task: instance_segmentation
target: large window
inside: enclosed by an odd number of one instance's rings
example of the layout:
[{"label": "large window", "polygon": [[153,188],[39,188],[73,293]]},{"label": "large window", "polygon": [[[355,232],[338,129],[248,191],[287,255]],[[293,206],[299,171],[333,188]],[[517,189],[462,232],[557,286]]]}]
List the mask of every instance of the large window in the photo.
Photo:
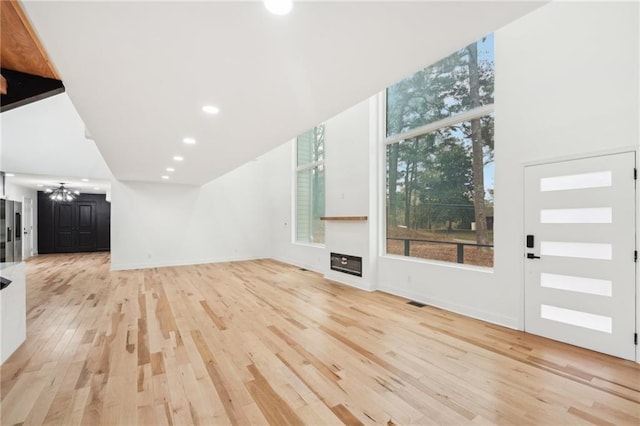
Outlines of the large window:
[{"label": "large window", "polygon": [[493,267],[494,125],[493,107],[494,69],[493,35],[489,35],[388,88],[386,120],[387,138],[387,208],[386,253],[436,260]]},{"label": "large window", "polygon": [[325,181],[324,158],[324,125],[320,125],[297,137],[296,192],[296,242],[324,244],[325,238],[325,231],[324,222],[319,219],[325,214]]}]

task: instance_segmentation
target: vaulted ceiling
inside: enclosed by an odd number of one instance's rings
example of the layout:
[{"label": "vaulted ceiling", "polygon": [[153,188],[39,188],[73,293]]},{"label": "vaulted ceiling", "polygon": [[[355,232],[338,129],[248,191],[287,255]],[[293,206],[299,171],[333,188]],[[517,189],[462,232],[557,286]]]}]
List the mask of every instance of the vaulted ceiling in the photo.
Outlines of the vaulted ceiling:
[{"label": "vaulted ceiling", "polygon": [[1,32],[0,55],[0,91],[1,97],[0,110],[5,111],[64,92],[64,88],[56,72],[22,8],[17,0],[5,0],[0,2],[0,28]]},{"label": "vaulted ceiling", "polygon": [[[495,30],[539,6],[542,2],[425,1],[391,2],[296,2],[292,13],[286,16],[273,16],[257,1],[71,2],[24,2],[25,10],[66,87],[69,95],[114,175],[117,179],[159,182],[162,175],[170,175],[169,182],[200,185],[260,155],[381,90],[406,75]],[[218,115],[205,114],[200,107],[210,104],[221,109]],[[182,143],[184,137],[196,138],[194,146]],[[174,155],[185,157],[180,163],[173,160]],[[164,171],[168,166],[176,169],[171,174]]]}]

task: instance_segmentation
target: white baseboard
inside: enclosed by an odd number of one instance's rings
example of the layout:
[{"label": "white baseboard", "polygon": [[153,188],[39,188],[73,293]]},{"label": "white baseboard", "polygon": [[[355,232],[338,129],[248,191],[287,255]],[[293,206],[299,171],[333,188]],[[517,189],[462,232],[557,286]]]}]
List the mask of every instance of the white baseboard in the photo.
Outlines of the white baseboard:
[{"label": "white baseboard", "polygon": [[387,285],[383,285],[378,290],[398,296],[403,297],[459,314],[484,321],[516,330],[520,330],[518,319],[487,311],[481,310],[465,305],[461,305],[415,293]]},{"label": "white baseboard", "polygon": [[255,260],[267,258],[269,256],[260,256],[256,257],[230,257],[212,258],[202,259],[184,260],[172,262],[160,262],[130,263],[117,264],[111,263],[111,271],[142,269],[159,268],[163,267],[184,266],[213,263],[244,261]]},{"label": "white baseboard", "polygon": [[373,291],[371,284],[365,281],[360,277],[354,276],[331,270],[329,270],[324,274],[324,278],[333,281],[363,290],[369,292]]}]

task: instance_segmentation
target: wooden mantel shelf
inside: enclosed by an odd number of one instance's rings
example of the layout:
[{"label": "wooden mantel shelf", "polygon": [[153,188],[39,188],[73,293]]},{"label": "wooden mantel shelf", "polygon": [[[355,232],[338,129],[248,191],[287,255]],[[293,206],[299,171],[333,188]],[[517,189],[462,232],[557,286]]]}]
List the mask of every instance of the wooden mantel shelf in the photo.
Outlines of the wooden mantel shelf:
[{"label": "wooden mantel shelf", "polygon": [[320,217],[320,220],[327,221],[365,221],[369,218],[366,216],[323,216],[325,217]]}]

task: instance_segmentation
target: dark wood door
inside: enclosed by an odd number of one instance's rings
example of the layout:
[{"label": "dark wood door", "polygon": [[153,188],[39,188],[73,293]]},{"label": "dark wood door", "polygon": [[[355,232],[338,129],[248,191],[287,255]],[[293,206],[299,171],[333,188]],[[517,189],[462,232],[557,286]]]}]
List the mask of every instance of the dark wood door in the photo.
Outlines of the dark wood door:
[{"label": "dark wood door", "polygon": [[77,251],[92,251],[96,249],[96,208],[95,203],[91,202],[76,202],[77,210],[77,220],[76,224],[77,246]]},{"label": "dark wood door", "polygon": [[94,202],[77,202],[73,203],[55,203],[54,208],[54,243],[56,252],[67,252],[92,251],[96,249],[96,207]]}]

